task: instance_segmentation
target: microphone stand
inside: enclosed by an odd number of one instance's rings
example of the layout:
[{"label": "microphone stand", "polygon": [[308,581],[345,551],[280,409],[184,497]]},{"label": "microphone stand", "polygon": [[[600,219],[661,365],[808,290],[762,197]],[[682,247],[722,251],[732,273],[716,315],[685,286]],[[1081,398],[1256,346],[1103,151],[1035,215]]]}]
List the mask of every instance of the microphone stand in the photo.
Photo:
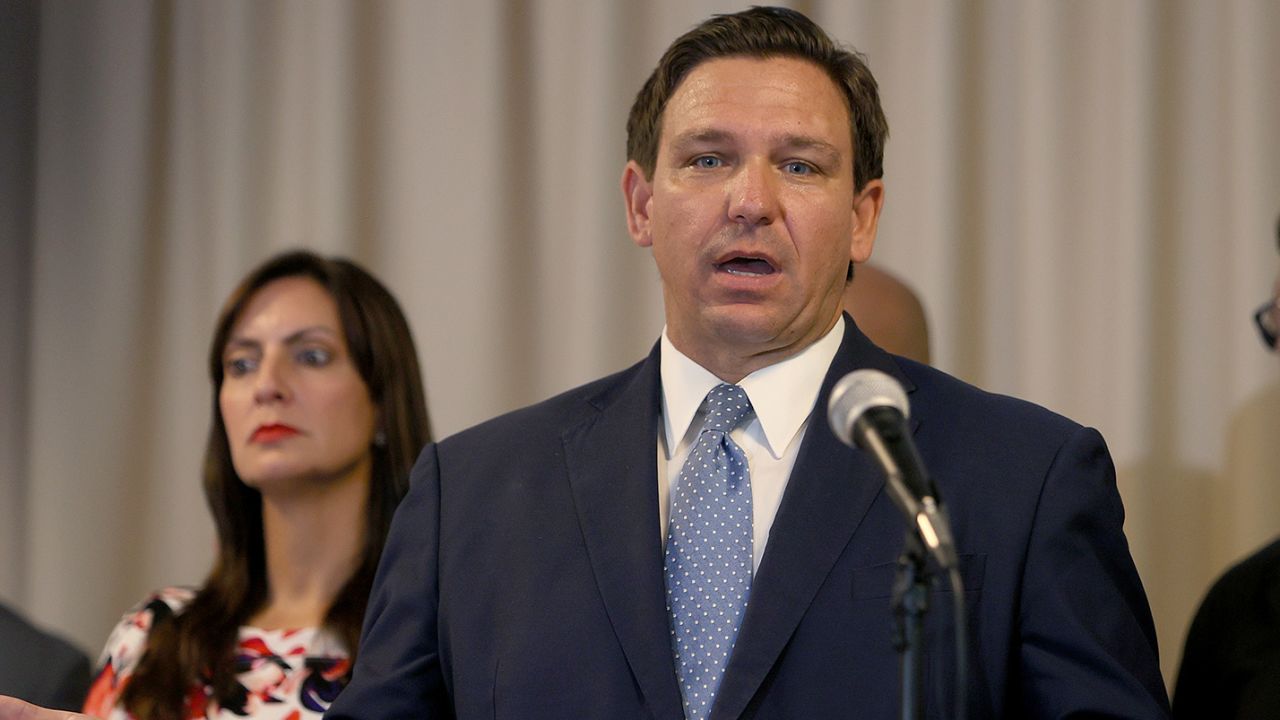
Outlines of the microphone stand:
[{"label": "microphone stand", "polygon": [[898,567],[892,594],[892,604],[895,621],[894,646],[900,656],[901,702],[901,719],[906,720],[922,720],[924,700],[923,677],[923,621],[929,605],[929,575],[926,552],[914,529],[909,527],[906,532],[904,549],[898,560]]},{"label": "microphone stand", "polygon": [[893,588],[892,605],[895,618],[894,645],[900,656],[901,688],[901,717],[905,720],[922,720],[924,716],[923,660],[924,618],[929,606],[930,573],[929,559],[932,555],[938,569],[945,571],[951,587],[956,652],[953,720],[967,720],[968,642],[963,582],[947,515],[925,473],[923,463],[906,430],[907,404],[905,393],[894,378],[869,368],[851,372],[837,383],[828,402],[828,417],[833,430],[842,443],[872,453],[885,475],[888,495],[906,519],[905,542]]}]

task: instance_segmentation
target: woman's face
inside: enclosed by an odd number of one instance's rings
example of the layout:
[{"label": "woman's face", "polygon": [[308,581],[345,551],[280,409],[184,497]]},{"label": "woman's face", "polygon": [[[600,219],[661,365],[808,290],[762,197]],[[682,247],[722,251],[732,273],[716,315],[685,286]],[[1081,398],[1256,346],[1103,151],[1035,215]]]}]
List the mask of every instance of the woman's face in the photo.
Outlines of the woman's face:
[{"label": "woman's face", "polygon": [[325,288],[308,277],[288,277],[272,281],[254,293],[235,322],[223,351],[224,378],[219,395],[219,405],[236,471],[245,483],[264,492],[315,489],[319,483],[368,478],[377,412],[367,388],[349,354],[336,303]]}]

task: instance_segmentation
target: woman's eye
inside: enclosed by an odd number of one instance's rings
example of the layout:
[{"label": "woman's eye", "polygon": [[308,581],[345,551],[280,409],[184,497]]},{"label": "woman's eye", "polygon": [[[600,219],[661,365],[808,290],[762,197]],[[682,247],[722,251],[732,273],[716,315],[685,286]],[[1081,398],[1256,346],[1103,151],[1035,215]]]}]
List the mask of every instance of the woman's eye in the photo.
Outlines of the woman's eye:
[{"label": "woman's eye", "polygon": [[256,364],[253,359],[246,357],[237,357],[227,359],[224,363],[225,373],[234,377],[239,377],[244,375],[253,370]]},{"label": "woman's eye", "polygon": [[308,348],[301,350],[298,354],[298,359],[302,364],[312,366],[322,366],[328,364],[332,358],[332,354],[328,350],[321,348]]},{"label": "woman's eye", "polygon": [[721,159],[715,156],[701,156],[694,159],[693,164],[696,167],[702,169],[714,169],[720,167],[722,163]]}]

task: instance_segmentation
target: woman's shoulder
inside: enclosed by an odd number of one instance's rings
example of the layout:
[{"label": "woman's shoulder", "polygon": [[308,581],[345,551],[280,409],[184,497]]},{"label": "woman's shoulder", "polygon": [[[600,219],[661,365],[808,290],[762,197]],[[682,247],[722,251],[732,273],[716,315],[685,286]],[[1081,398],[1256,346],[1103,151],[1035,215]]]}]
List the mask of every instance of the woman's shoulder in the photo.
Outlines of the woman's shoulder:
[{"label": "woman's shoulder", "polygon": [[121,656],[141,655],[142,648],[146,647],[147,636],[157,623],[162,623],[183,610],[196,596],[195,588],[175,587],[161,588],[149,594],[125,613],[115,625],[102,653],[101,662]]},{"label": "woman's shoulder", "polygon": [[151,593],[126,612],[111,632],[99,658],[95,675],[85,706],[86,713],[100,717],[128,717],[115,711],[119,696],[128,680],[133,674],[145,651],[153,628],[182,611],[197,594],[193,588],[173,586],[162,588]]},{"label": "woman's shoulder", "polygon": [[99,667],[110,664],[118,673],[136,665],[146,647],[147,639],[156,625],[181,612],[195,596],[196,592],[193,588],[175,586],[162,588],[153,592],[127,611],[113,629],[99,659]]},{"label": "woman's shoulder", "polygon": [[147,612],[165,612],[158,605],[163,605],[170,612],[176,614],[186,607],[195,597],[198,589],[186,586],[169,586],[153,591],[131,609],[130,613]]},{"label": "woman's shoulder", "polygon": [[122,617],[117,629],[127,626],[144,630],[148,633],[154,625],[182,612],[197,595],[195,588],[180,586],[170,586],[153,591],[127,611]]}]

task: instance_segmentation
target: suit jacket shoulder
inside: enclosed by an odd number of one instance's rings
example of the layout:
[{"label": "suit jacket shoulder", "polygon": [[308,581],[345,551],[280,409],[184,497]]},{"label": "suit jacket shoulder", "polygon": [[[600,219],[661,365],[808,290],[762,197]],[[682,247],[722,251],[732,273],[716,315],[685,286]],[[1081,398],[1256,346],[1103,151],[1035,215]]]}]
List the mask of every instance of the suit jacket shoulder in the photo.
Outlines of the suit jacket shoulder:
[{"label": "suit jacket shoulder", "polygon": [[911,397],[913,418],[918,416],[917,410],[925,417],[933,417],[938,414],[958,420],[970,421],[948,429],[963,437],[1003,433],[1010,438],[1044,439],[1048,437],[1063,437],[1081,429],[1081,424],[1044,407],[1022,399],[987,391],[934,368],[906,358],[894,356],[894,361],[914,387]]},{"label": "suit jacket shoulder", "polygon": [[[457,456],[479,452],[483,456],[512,458],[511,453],[527,452],[536,447],[559,444],[562,435],[581,423],[588,423],[637,382],[656,380],[658,349],[656,345],[648,357],[626,369],[566,391],[542,401],[498,416],[461,431],[438,442],[439,453],[443,456]],[[652,397],[657,402],[658,396],[655,392]]]},{"label": "suit jacket shoulder", "polygon": [[0,694],[11,695],[42,706],[68,710],[78,710],[88,688],[90,677],[89,661],[84,653],[63,639],[34,627],[5,606],[0,606],[0,673]]}]

